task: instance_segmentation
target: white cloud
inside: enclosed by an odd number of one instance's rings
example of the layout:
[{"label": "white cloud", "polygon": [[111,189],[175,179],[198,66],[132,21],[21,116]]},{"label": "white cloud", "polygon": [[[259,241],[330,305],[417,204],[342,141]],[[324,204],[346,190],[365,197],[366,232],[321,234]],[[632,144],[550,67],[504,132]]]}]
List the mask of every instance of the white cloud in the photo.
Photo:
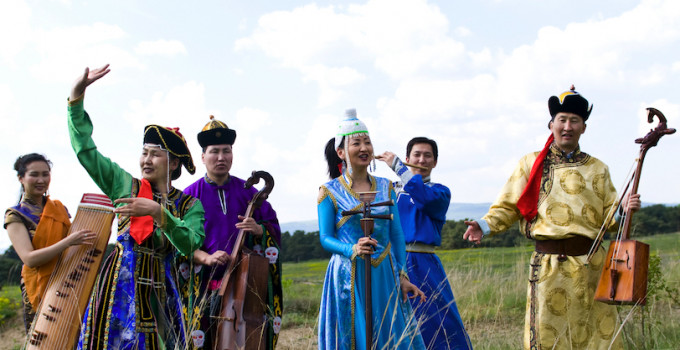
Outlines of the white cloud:
[{"label": "white cloud", "polygon": [[671,68],[673,72],[680,72],[680,61],[679,61],[672,63],[672,68]]},{"label": "white cloud", "polygon": [[[279,11],[263,15],[258,22],[258,26],[250,36],[238,40],[235,45],[236,51],[253,50],[257,49],[278,60],[282,66],[299,70],[303,75],[304,80],[317,82],[321,90],[320,105],[325,106],[333,102],[343,95],[342,90],[363,81],[364,71],[370,64],[395,80],[415,76],[423,72],[455,69],[466,59],[464,46],[447,36],[449,22],[437,7],[420,0],[402,0],[398,1],[374,0],[364,5],[350,5],[346,8],[332,6],[321,8],[313,4],[287,11]],[[349,81],[338,84],[328,72],[339,69],[343,74],[349,70],[354,70]]]},{"label": "white cloud", "polygon": [[139,43],[134,50],[137,54],[145,56],[152,55],[172,56],[180,54],[187,54],[186,48],[181,41],[175,40],[157,40],[155,41],[144,41]]},{"label": "white cloud", "polygon": [[122,42],[127,35],[123,29],[116,25],[110,25],[103,23],[95,23],[92,25],[78,26],[36,31],[35,49],[40,58],[40,62],[30,68],[31,73],[42,81],[63,82],[71,82],[73,78],[73,72],[79,72],[86,66],[97,66],[109,63],[118,69],[132,67],[140,69],[145,66],[136,57],[123,47]]},{"label": "white cloud", "polygon": [[0,130],[0,144],[2,144],[4,152],[11,153],[17,142],[16,136],[21,124],[21,119],[16,117],[20,115],[20,106],[18,105],[10,86],[5,84],[0,84],[0,118],[3,122],[3,126]]},{"label": "white cloud", "polygon": [[22,0],[4,1],[0,2],[0,33],[4,33],[0,37],[0,59],[7,64],[14,65],[15,56],[22,51],[31,39],[32,30],[30,24],[31,14],[31,10],[26,2]]},{"label": "white cloud", "polygon": [[[129,106],[130,110],[124,113],[123,118],[131,124],[133,130],[140,130],[145,126],[149,124],[159,124],[170,127],[180,126],[184,127],[179,131],[188,139],[194,140],[196,135],[208,120],[208,113],[205,107],[205,86],[201,83],[190,81],[180,85],[174,86],[165,91],[158,91],[152,94],[150,99],[144,101],[136,99],[129,102]],[[189,123],[188,120],[195,120],[196,122]],[[184,130],[185,126],[188,130]]]},{"label": "white cloud", "polygon": [[323,107],[329,106],[341,98],[344,94],[342,88],[352,85],[365,79],[364,75],[349,67],[329,67],[319,64],[305,67],[301,69],[304,81],[313,81],[318,83],[320,91],[319,101],[318,106]]},{"label": "white cloud", "polygon": [[467,37],[471,35],[472,33],[473,32],[469,29],[465,27],[458,27],[454,29],[454,34],[459,37]]},{"label": "white cloud", "polygon": [[271,118],[269,113],[265,111],[254,108],[244,107],[236,112],[235,119],[235,125],[230,127],[249,133],[253,132],[263,127],[268,126],[272,124]]},{"label": "white cloud", "polygon": [[[680,8],[675,1],[643,1],[639,6],[617,17],[570,24],[564,29],[545,27],[539,30],[537,40],[530,45],[524,45],[514,50],[499,70],[504,84],[515,84],[522,81],[531,82],[535,86],[557,81],[579,81],[594,85],[604,81],[620,83],[628,78],[627,74],[620,75],[621,71],[629,70],[639,60],[633,60],[635,55],[652,54],[644,50],[669,44],[677,40],[680,36],[677,23],[680,18]],[[528,86],[519,86],[520,90]]]}]

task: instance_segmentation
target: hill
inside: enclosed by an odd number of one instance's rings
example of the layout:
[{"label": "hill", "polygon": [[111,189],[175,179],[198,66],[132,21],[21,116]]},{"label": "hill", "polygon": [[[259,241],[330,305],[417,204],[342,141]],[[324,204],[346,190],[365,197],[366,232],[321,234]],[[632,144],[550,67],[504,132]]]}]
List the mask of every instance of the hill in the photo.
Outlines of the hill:
[{"label": "hill", "polygon": [[[456,221],[471,218],[479,218],[485,214],[492,203],[458,203],[452,202],[447,212],[447,220],[452,220]],[[317,220],[309,220],[305,221],[300,221],[281,223],[282,232],[286,232],[293,233],[298,230],[306,232],[311,232],[318,231],[318,227]]]},{"label": "hill", "polygon": [[[455,221],[469,219],[477,219],[482,217],[488,210],[492,203],[463,203],[451,202],[446,217],[447,221]],[[309,220],[305,221],[298,221],[281,223],[282,232],[286,232],[293,233],[298,230],[306,232],[311,232],[318,231],[318,227],[317,220]],[[656,203],[643,203],[642,206],[645,207],[656,205]],[[677,202],[672,204],[662,204],[665,206],[678,206]]]}]

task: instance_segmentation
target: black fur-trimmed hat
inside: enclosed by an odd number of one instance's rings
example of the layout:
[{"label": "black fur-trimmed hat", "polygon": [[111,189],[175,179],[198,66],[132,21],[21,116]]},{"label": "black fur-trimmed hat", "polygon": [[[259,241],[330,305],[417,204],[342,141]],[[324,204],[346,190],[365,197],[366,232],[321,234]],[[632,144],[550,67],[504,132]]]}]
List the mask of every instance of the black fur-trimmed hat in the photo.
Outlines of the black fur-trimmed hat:
[{"label": "black fur-trimmed hat", "polygon": [[211,145],[226,144],[233,145],[236,137],[236,131],[228,128],[228,127],[225,123],[215,119],[213,115],[211,115],[210,120],[204,127],[197,137],[200,146],[205,149],[206,147]]},{"label": "black fur-trimmed hat", "polygon": [[592,104],[589,104],[587,100],[580,94],[576,92],[573,84],[569,90],[564,92],[558,96],[551,96],[548,101],[548,104],[551,117],[554,118],[557,114],[561,112],[573,113],[582,117],[585,122],[588,118],[592,110]]},{"label": "black fur-trimmed hat", "polygon": [[[195,168],[191,154],[184,138],[179,131],[179,128],[169,128],[153,124],[151,125],[147,125],[144,130],[144,144],[157,144],[174,156],[178,158],[190,174],[194,174],[196,169]],[[179,173],[176,169],[173,175],[173,179],[178,178],[181,171],[180,167]]]}]

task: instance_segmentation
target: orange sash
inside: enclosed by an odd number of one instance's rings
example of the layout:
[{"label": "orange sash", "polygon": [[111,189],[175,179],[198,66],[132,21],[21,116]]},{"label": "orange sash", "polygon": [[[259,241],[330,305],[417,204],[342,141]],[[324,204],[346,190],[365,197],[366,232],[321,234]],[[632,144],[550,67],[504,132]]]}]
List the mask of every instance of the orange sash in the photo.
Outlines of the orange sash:
[{"label": "orange sash", "polygon": [[[48,196],[44,207],[32,241],[33,248],[37,250],[43,248],[53,245],[62,239],[67,235],[71,225],[67,210],[59,200],[51,201]],[[50,277],[59,259],[59,255],[48,262],[40,266],[32,268],[24,265],[22,269],[22,274],[28,298],[34,311],[36,311],[41,301]]]}]

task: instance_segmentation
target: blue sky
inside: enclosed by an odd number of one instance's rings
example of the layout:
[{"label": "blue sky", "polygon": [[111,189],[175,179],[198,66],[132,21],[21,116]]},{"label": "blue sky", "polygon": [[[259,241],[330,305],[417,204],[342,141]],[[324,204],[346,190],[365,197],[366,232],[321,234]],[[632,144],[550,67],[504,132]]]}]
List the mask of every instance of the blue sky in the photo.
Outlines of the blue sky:
[{"label": "blue sky", "polygon": [[[199,171],[193,177],[186,173],[173,185],[182,189],[204,173],[196,136],[212,114],[238,131],[232,174],[244,178],[254,169],[270,171],[277,183],[270,198],[282,222],[315,219],[318,186],[327,180],[322,150],[346,108],[354,108],[369,127],[376,153],[391,150],[403,157],[406,142],[413,136],[430,136],[440,143],[440,159],[432,178],[451,187],[454,202],[492,202],[522,154],[539,149],[548,137],[547,97],[564,91],[572,84],[595,105],[580,147],[608,164],[616,187],[620,186],[640,150],[633,140],[649,131],[644,108],[652,105],[665,113],[671,127],[680,127],[679,75],[680,64],[680,4],[676,1],[462,1],[384,0],[355,2],[265,1],[114,1],[16,1],[0,2],[0,96],[0,147],[1,204],[7,207],[17,202],[19,187],[12,165],[18,155],[30,152],[45,153],[54,163],[51,196],[62,200],[74,214],[82,192],[100,192],[77,162],[69,144],[66,123],[66,101],[72,82],[85,68],[111,63],[112,73],[89,88],[84,105],[95,123],[94,139],[101,152],[137,176],[143,126],[152,123],[178,127],[187,138]],[[664,137],[646,158],[640,189],[645,202],[680,203],[678,152],[680,135]],[[376,175],[394,177],[381,162]],[[0,248],[9,245],[6,235],[0,235]]]}]

